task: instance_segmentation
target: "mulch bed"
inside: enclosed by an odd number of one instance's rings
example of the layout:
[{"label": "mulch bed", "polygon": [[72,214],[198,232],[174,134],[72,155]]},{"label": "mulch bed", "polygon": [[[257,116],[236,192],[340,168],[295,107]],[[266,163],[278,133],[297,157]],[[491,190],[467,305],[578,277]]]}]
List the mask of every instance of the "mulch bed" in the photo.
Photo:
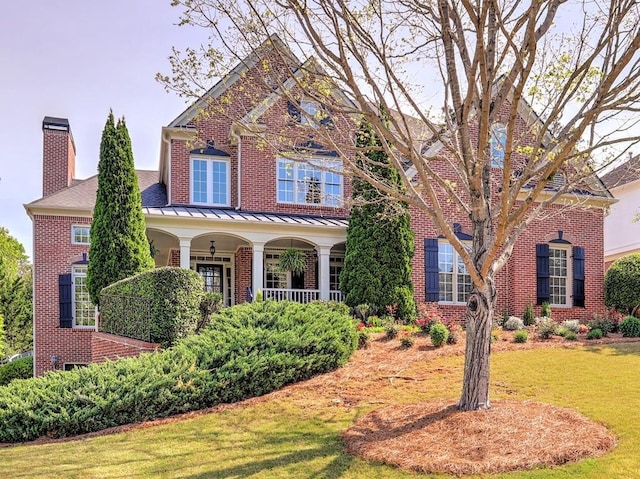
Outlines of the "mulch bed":
[{"label": "mulch bed", "polygon": [[[59,439],[42,438],[29,444],[64,442],[160,425],[223,410],[245,407],[277,399],[297,402],[309,410],[336,407],[354,408],[363,405],[380,405],[380,409],[363,416],[342,435],[348,452],[368,460],[389,464],[416,472],[444,472],[457,475],[472,473],[491,473],[557,465],[603,454],[615,446],[615,439],[604,426],[593,422],[573,411],[549,405],[525,401],[493,401],[489,410],[463,413],[457,410],[454,399],[437,399],[410,405],[397,405],[391,400],[380,400],[380,393],[389,383],[418,384],[434,371],[426,367],[409,377],[404,374],[415,363],[429,361],[438,357],[464,354],[464,337],[456,344],[438,348],[432,346],[427,336],[418,334],[412,347],[404,349],[397,340],[387,341],[382,334],[375,336],[366,349],[358,350],[344,367],[257,398],[140,424],[127,425],[71,438]],[[615,335],[595,341],[587,341],[580,335],[580,340],[571,342],[557,337],[544,341],[530,341],[521,345],[513,342],[512,333],[504,332],[501,338],[492,345],[492,352],[524,349],[586,346],[639,341]]]}]

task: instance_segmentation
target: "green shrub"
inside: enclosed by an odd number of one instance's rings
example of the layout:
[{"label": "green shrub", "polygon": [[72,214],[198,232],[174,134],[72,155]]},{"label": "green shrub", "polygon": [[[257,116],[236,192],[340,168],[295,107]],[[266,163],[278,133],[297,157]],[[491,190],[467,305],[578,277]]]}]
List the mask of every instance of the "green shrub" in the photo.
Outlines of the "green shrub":
[{"label": "green shrub", "polygon": [[572,331],[568,331],[568,329],[566,333],[564,336],[565,340],[572,341],[578,340],[577,339],[578,337],[576,333]]},{"label": "green shrub", "polygon": [[590,330],[598,329],[605,338],[610,333],[614,333],[617,329],[617,325],[614,320],[607,317],[596,314],[594,314],[594,318],[588,322],[588,326],[592,329]]},{"label": "green shrub", "polygon": [[383,319],[376,315],[372,315],[367,318],[367,319],[365,323],[367,327],[383,327],[385,322],[384,323]]},{"label": "green shrub", "polygon": [[619,329],[624,337],[640,337],[640,319],[632,316],[627,316],[619,325]]},{"label": "green shrub", "polygon": [[526,330],[522,329],[523,330],[519,330],[514,333],[514,338],[513,338],[515,343],[526,343],[528,339],[528,333]]},{"label": "green shrub", "polygon": [[547,317],[535,318],[536,327],[536,331],[540,339],[548,339],[552,337],[556,333],[557,329],[557,325],[551,318]]},{"label": "green shrub", "polygon": [[586,339],[591,340],[596,339],[600,339],[604,336],[602,330],[595,328],[597,329],[591,329],[587,334]]},{"label": "green shrub", "polygon": [[559,326],[558,328],[557,326],[556,332],[555,334],[562,337],[566,337],[567,334],[571,332],[571,331],[564,326]]},{"label": "green shrub", "polygon": [[15,381],[0,390],[0,442],[29,441],[42,436],[61,437],[96,431],[113,426],[163,417],[261,395],[286,385],[338,367],[345,363],[357,345],[357,333],[350,316],[337,313],[325,305],[267,301],[259,303],[247,303],[224,309],[212,316],[211,325],[199,335],[193,335],[178,342],[173,348],[157,353],[143,354],[139,357],[90,365],[67,372],[51,372],[44,376],[23,381]]},{"label": "green shrub", "polygon": [[503,327],[505,330],[510,331],[515,331],[520,330],[524,328],[524,324],[523,320],[517,317],[513,316],[511,316],[504,322]]},{"label": "green shrub", "polygon": [[209,323],[211,315],[219,311],[223,306],[223,296],[221,293],[213,292],[205,292],[200,303],[200,317],[196,327],[196,332],[199,332],[206,327]]},{"label": "green shrub", "polygon": [[400,329],[398,325],[394,323],[391,323],[385,327],[385,334],[388,340],[389,339],[393,339],[397,337]]},{"label": "green shrub", "polygon": [[362,329],[358,331],[358,341],[357,348],[360,349],[364,349],[368,348],[369,344],[370,337],[369,332],[364,329]]},{"label": "green shrub", "polygon": [[201,316],[200,306],[204,291],[204,281],[197,272],[183,268],[165,267],[145,272],[115,283],[101,290],[101,331],[157,343],[161,343],[163,347],[169,347],[177,340],[195,332]]},{"label": "green shrub", "polygon": [[535,315],[533,306],[531,302],[529,302],[526,306],[525,310],[523,314],[523,322],[525,326],[529,326],[534,324],[535,320]]},{"label": "green shrub", "polygon": [[541,308],[541,316],[550,318],[551,316],[551,307],[549,303],[549,302],[546,301],[542,303]]},{"label": "green shrub", "polygon": [[406,335],[408,336],[403,336],[400,341],[402,347],[409,348],[413,346],[414,344],[414,340],[412,336]]},{"label": "green shrub", "polygon": [[27,379],[33,376],[33,356],[27,356],[6,364],[0,365],[0,387],[8,384],[15,379]]},{"label": "green shrub", "polygon": [[634,308],[640,304],[640,253],[635,253],[620,258],[614,262],[608,270],[605,276],[605,306],[627,313],[632,313]]},{"label": "green shrub", "polygon": [[432,326],[429,332],[432,344],[437,347],[441,346],[447,342],[449,334],[449,331],[445,325],[441,323],[437,323]]}]

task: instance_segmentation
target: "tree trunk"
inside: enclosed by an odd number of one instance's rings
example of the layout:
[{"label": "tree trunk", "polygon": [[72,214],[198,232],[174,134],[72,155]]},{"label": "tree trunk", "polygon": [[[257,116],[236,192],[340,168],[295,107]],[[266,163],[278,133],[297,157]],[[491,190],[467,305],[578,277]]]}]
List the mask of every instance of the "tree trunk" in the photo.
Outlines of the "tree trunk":
[{"label": "tree trunk", "polygon": [[464,375],[462,395],[459,404],[459,410],[470,411],[490,408],[489,393],[489,381],[491,334],[493,321],[496,292],[492,277],[487,279],[484,288],[480,289],[474,286],[468,301],[465,318],[466,322],[466,346]]}]

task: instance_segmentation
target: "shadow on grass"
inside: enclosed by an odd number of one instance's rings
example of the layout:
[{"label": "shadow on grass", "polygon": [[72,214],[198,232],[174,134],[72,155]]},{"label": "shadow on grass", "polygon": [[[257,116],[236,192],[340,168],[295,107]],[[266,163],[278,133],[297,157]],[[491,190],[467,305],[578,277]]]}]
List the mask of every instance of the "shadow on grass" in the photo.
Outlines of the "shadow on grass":
[{"label": "shadow on grass", "polygon": [[631,355],[640,355],[640,341],[636,341],[632,342],[618,343],[594,344],[592,345],[588,343],[584,345],[584,349],[586,352],[590,352],[602,355],[626,356]]}]

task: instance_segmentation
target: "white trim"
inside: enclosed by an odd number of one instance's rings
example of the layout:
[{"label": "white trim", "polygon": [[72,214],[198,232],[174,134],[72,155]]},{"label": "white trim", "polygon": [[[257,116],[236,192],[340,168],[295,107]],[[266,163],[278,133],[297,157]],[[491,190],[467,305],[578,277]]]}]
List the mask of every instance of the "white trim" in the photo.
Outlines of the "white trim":
[{"label": "white trim", "polygon": [[[450,246],[453,254],[452,261],[452,272],[443,272],[443,273],[452,275],[452,288],[451,292],[452,296],[452,301],[442,300],[438,299],[438,304],[458,306],[465,306],[468,301],[458,301],[458,282],[457,280],[459,276],[464,276],[464,273],[458,273],[458,267],[459,255],[458,253],[450,242],[444,239],[438,239],[438,272],[439,296],[442,292],[440,288],[440,254],[442,246]],[[469,276],[468,271],[465,275]]]},{"label": "white trim", "polygon": [[[71,227],[71,244],[76,245],[90,245],[90,233],[91,225],[72,224]],[[89,231],[87,231],[87,235],[89,239],[89,241],[85,242],[79,242],[75,240],[76,237],[75,232],[77,228],[85,228]]]},{"label": "white trim", "polygon": [[[342,160],[338,158],[327,159],[318,157],[314,157],[310,159],[300,160],[286,157],[278,156],[276,160],[276,204],[283,204],[302,205],[309,206],[339,208],[344,204],[344,175],[341,173],[337,173],[337,169],[342,170]],[[302,201],[298,201],[299,187],[301,181],[297,178],[299,169],[309,166],[320,172],[319,186],[320,190],[320,200],[318,203]],[[327,195],[326,188],[328,184],[326,178],[327,174],[334,174],[339,176],[339,181],[337,198]],[[281,181],[293,182],[293,201],[281,200],[279,186]],[[284,179],[279,176],[281,164],[285,164],[290,163],[292,173],[291,178]],[[329,202],[328,199],[333,199],[334,203]],[[290,167],[284,166],[285,170]],[[329,183],[333,185],[336,183]]]},{"label": "white trim", "polygon": [[[95,330],[95,306],[90,303],[90,299],[89,302],[91,308],[94,312],[93,320],[94,324],[86,325],[80,325],[76,324],[76,278],[81,277],[85,278],[85,288],[86,290],[87,265],[72,265],[71,273],[72,283],[72,287],[71,291],[72,295],[72,328],[76,329],[80,329]],[[76,270],[84,270],[84,273],[76,274]]]},{"label": "white trim", "polygon": [[[573,308],[573,252],[572,245],[568,244],[554,243],[549,243],[549,305],[553,308]],[[562,250],[566,252],[566,256],[565,299],[565,304],[560,304],[552,303],[551,301],[552,291],[551,293],[552,286],[551,281],[552,277],[563,278],[560,276],[551,276],[551,250]]]}]

